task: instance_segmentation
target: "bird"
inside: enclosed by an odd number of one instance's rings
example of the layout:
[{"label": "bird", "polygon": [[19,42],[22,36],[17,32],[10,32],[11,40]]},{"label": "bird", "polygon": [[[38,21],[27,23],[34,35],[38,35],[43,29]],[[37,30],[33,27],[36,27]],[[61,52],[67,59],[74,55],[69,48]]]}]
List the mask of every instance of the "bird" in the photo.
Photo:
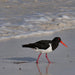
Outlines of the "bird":
[{"label": "bird", "polygon": [[40,54],[39,54],[37,59],[36,62],[37,64],[38,62],[40,57],[42,53],[45,53],[45,56],[48,61],[48,63],[52,63],[51,62],[48,57],[47,54],[48,53],[49,53],[55,50],[59,45],[60,42],[62,44],[66,47],[68,47],[61,39],[60,37],[55,37],[51,40],[42,40],[32,43],[27,44],[23,44],[22,46],[23,48],[27,47],[25,48],[30,48],[35,49],[36,52],[40,52]]}]

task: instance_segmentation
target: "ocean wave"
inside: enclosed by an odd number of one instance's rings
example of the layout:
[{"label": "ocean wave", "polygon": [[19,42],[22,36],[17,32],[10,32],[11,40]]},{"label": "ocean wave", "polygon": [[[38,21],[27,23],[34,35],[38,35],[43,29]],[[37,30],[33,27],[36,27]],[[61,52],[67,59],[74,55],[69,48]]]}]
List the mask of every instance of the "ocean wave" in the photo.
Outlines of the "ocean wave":
[{"label": "ocean wave", "polygon": [[[46,14],[36,14],[29,17],[29,16],[24,18],[24,23],[20,25],[16,24],[13,24],[9,21],[7,21],[7,23],[4,21],[2,22],[4,23],[0,25],[0,40],[5,39],[9,39],[14,38],[18,39],[19,38],[23,38],[31,36],[36,36],[34,35],[39,36],[43,34],[47,35],[48,34],[53,34],[55,32],[67,29],[75,28],[75,17],[71,16],[68,16],[61,13],[56,15],[55,16],[50,13],[51,14],[48,13]],[[0,20],[4,20],[5,19],[0,18],[2,19]]]}]

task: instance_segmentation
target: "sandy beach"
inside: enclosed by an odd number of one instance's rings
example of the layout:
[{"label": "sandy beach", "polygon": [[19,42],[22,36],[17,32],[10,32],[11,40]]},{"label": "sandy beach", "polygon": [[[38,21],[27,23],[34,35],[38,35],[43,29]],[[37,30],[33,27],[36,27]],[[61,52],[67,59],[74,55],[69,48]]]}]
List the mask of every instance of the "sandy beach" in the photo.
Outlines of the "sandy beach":
[{"label": "sandy beach", "polygon": [[[74,49],[75,43],[75,29],[68,29],[70,30],[66,30],[58,32],[57,32],[51,35],[49,34],[50,35],[34,36],[27,38],[12,39],[8,40],[0,41],[0,74],[3,75],[74,75],[75,73],[75,47]],[[44,55],[43,53],[41,57],[40,56],[39,64],[36,64],[35,62],[39,53],[37,53],[33,50],[28,48],[22,48],[21,45],[26,43],[35,42],[42,39],[50,39],[50,40],[54,38],[56,36],[60,36],[62,39],[64,43],[68,45],[68,48],[67,48],[60,44],[58,48],[53,52],[52,53],[48,53],[48,56],[51,62],[55,62],[54,63],[48,64],[48,63]]]},{"label": "sandy beach", "polygon": [[[75,75],[75,0],[0,0],[0,75]],[[35,52],[35,50],[27,48],[22,48],[22,46],[23,44],[32,43],[37,41],[46,39],[49,40],[49,39],[51,40],[55,37],[61,37],[62,41],[67,45],[68,45],[68,48],[67,48],[60,44],[59,46],[54,52],[48,53],[48,56],[51,62],[54,62],[50,64],[49,65],[45,57],[45,54],[42,54],[41,58],[40,56],[39,64],[37,64],[35,63],[39,53]]]}]

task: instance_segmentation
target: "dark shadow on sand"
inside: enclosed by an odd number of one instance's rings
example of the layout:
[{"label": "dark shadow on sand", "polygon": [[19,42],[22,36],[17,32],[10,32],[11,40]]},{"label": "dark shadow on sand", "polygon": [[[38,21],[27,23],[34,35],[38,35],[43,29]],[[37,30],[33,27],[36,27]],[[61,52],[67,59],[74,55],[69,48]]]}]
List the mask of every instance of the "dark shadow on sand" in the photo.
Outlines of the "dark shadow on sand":
[{"label": "dark shadow on sand", "polygon": [[35,60],[37,59],[30,57],[14,57],[10,58],[3,58],[6,60],[10,60],[15,64],[28,63],[37,61]]}]

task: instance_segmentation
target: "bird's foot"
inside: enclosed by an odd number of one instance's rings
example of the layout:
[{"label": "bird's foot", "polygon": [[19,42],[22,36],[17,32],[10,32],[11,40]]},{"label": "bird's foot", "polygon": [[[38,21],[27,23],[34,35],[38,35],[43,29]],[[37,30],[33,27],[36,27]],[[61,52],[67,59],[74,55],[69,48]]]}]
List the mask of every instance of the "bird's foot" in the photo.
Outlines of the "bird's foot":
[{"label": "bird's foot", "polygon": [[49,64],[53,63],[49,61],[48,61]]},{"label": "bird's foot", "polygon": [[36,61],[36,64],[38,64],[38,61]]}]

